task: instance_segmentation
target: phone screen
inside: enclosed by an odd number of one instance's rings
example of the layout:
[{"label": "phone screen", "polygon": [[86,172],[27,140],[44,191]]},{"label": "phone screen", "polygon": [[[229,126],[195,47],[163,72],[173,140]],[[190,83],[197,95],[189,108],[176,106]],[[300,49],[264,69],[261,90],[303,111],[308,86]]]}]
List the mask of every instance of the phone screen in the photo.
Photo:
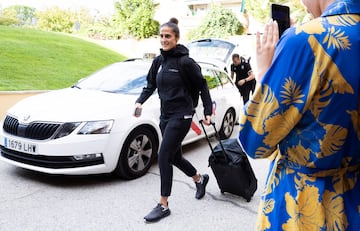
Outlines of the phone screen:
[{"label": "phone screen", "polygon": [[281,37],[281,36],[286,29],[290,27],[290,10],[288,6],[281,5],[277,4],[272,4],[271,7],[271,16],[273,20],[277,21],[279,29],[279,37]]}]

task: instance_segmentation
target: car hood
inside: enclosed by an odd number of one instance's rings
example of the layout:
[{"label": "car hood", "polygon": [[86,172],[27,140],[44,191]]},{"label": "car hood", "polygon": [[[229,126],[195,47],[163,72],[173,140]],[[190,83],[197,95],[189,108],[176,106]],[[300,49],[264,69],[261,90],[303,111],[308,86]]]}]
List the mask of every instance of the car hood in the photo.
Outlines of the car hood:
[{"label": "car hood", "polygon": [[20,101],[8,110],[8,114],[16,117],[20,122],[29,123],[35,121],[73,122],[97,120],[113,119],[121,117],[121,115],[131,115],[134,108],[135,101],[137,97],[136,95],[129,95],[110,93],[105,92],[72,88],[67,88],[65,89],[57,90],[29,97]]}]

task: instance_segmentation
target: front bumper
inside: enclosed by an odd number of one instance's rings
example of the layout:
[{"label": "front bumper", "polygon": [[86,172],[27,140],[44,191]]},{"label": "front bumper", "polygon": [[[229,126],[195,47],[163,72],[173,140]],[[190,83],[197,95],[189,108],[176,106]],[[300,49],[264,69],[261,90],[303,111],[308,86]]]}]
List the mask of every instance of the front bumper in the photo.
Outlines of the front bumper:
[{"label": "front bumper", "polygon": [[[53,140],[37,141],[10,135],[0,130],[0,160],[22,168],[50,174],[71,175],[82,175],[108,173],[112,172],[115,168],[117,164],[122,144],[122,137],[120,134],[82,135],[71,135],[61,138]],[[15,139],[21,142],[34,144],[37,148],[37,153],[33,154],[11,149],[5,146],[6,139]],[[92,155],[92,158],[79,159],[75,156]]]},{"label": "front bumper", "polygon": [[77,160],[72,156],[56,156],[34,155],[20,152],[3,147],[5,146],[0,146],[1,154],[2,157],[13,161],[29,165],[47,168],[57,169],[66,168],[74,168],[104,164],[104,160],[102,154],[99,156],[91,159]]}]

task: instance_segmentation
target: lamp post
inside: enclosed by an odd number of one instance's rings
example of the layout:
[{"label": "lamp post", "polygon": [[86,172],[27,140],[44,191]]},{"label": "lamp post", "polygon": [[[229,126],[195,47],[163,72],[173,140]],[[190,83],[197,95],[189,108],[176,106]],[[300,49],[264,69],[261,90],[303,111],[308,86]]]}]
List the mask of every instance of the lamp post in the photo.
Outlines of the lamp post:
[{"label": "lamp post", "polygon": [[243,13],[244,13],[245,9],[245,0],[242,0],[241,5],[240,12]]}]

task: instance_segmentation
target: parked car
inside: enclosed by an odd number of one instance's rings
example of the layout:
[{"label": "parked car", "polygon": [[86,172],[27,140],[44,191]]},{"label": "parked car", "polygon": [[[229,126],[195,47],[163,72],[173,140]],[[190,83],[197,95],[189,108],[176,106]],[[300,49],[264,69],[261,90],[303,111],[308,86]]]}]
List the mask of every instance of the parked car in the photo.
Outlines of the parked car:
[{"label": "parked car", "polygon": [[[110,65],[80,81],[72,87],[53,91],[25,98],[9,109],[5,117],[0,124],[0,144],[1,154],[0,159],[16,166],[36,171],[52,174],[79,175],[106,173],[114,173],[126,179],[132,179],[145,175],[157,154],[158,148],[162,138],[159,128],[160,104],[158,95],[154,93],[143,106],[142,116],[138,118],[133,116],[135,101],[146,84],[146,75],[151,65],[150,61],[134,59]],[[240,98],[227,73],[212,64],[199,62],[203,74],[207,81],[213,101],[213,119],[219,130],[222,138],[227,138],[231,136],[241,105]],[[194,117],[192,126],[183,143],[184,145],[198,140],[204,137],[197,121],[203,117],[203,108],[200,100]],[[212,133],[210,126],[208,133]]]}]

